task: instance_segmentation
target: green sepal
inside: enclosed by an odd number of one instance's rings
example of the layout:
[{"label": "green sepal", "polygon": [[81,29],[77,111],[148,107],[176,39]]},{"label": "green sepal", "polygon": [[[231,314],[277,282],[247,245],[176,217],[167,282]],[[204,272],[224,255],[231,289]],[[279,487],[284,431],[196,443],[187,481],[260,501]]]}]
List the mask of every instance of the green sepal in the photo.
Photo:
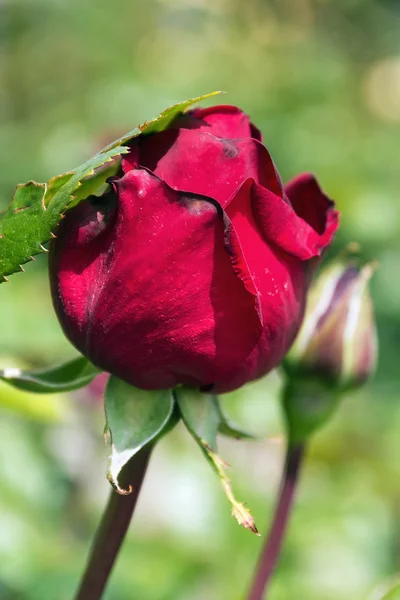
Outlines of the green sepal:
[{"label": "green sepal", "polygon": [[214,402],[219,415],[219,421],[218,432],[223,435],[237,440],[256,440],[257,436],[243,430],[229,420],[224,413],[221,407],[220,399],[216,396],[214,396]]},{"label": "green sepal", "polygon": [[294,445],[304,442],[321,427],[327,423],[334,412],[340,399],[340,394],[331,387],[327,386],[318,379],[298,377],[288,380],[284,386],[282,400],[283,408],[287,425],[289,444]]},{"label": "green sepal", "polygon": [[201,392],[193,388],[179,387],[174,391],[182,419],[187,429],[199,446],[207,460],[219,478],[224,492],[232,507],[232,515],[238,523],[258,535],[258,531],[251,513],[242,503],[237,501],[233,493],[230,481],[226,471],[227,464],[217,453],[217,434],[221,425],[221,413],[215,396]]},{"label": "green sepal", "polygon": [[131,488],[127,490],[121,488],[118,482],[119,475],[129,460],[145,446],[151,443],[153,444],[177,422],[177,414],[174,410],[175,401],[171,390],[164,390],[150,391],[138,389],[111,375],[108,381],[105,392],[105,410],[106,416],[105,439],[111,446],[111,452],[107,472],[107,477],[114,489],[121,494],[130,494]]},{"label": "green sepal", "polygon": [[8,281],[7,276],[23,270],[22,265],[33,260],[35,255],[46,252],[45,244],[54,237],[56,228],[66,210],[74,206],[83,199],[104,189],[107,178],[119,169],[121,155],[130,151],[127,146],[137,135],[154,133],[166,129],[176,117],[197,102],[207,99],[222,92],[212,92],[212,93],[179,103],[166,109],[156,118],[141,125],[107,146],[84,164],[71,171],[54,177],[47,183],[30,182],[18,185],[13,199],[7,209],[0,213],[0,282]]},{"label": "green sepal", "polygon": [[27,371],[16,368],[11,368],[0,370],[0,379],[18,389],[39,394],[68,392],[85,386],[93,380],[100,372],[97,368],[88,361],[85,357],[81,356],[68,362],[51,368],[31,371]]}]

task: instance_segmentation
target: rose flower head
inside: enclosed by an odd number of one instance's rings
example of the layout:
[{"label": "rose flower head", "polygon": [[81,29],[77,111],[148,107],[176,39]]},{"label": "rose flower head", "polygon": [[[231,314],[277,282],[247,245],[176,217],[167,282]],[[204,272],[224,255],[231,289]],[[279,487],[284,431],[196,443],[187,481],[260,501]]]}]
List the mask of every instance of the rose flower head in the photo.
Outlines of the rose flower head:
[{"label": "rose flower head", "polygon": [[166,131],[136,137],[131,141],[129,154],[123,155],[120,172],[110,182],[109,190],[100,197],[89,197],[67,212],[50,246],[50,279],[55,310],[67,337],[94,365],[141,389],[162,389],[184,384],[219,393],[229,391],[265,374],[280,362],[290,346],[301,324],[308,284],[318,258],[331,241],[338,226],[338,213],[310,174],[301,175],[284,187],[259,131],[242,111],[233,106],[216,106],[208,109],[195,109],[177,117]]}]

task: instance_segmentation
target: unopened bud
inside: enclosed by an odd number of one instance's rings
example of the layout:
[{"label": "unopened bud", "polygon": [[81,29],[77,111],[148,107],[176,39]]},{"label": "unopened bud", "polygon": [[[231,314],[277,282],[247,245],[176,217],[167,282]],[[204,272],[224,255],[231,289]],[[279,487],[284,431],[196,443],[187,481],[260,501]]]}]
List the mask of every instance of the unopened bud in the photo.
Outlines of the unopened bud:
[{"label": "unopened bud", "polygon": [[372,303],[368,287],[369,281],[374,271],[375,265],[371,263],[360,267],[357,261],[347,252],[334,262],[318,277],[310,291],[305,318],[299,334],[286,359],[285,367],[291,378],[302,377],[317,379],[338,390],[356,387],[364,383],[374,370],[377,358],[377,338]]}]

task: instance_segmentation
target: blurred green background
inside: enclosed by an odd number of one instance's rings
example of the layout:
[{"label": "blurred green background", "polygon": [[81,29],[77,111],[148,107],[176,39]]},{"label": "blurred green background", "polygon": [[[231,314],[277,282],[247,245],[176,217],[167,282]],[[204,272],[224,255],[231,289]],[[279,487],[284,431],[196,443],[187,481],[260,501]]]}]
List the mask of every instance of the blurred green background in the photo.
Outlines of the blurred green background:
[{"label": "blurred green background", "polygon": [[[169,104],[219,88],[229,92],[222,102],[240,105],[257,123],[285,181],[301,170],[313,170],[342,212],[342,227],[335,248],[355,239],[361,243],[366,258],[376,258],[381,265],[372,282],[380,340],[380,362],[375,380],[361,392],[348,396],[330,424],[312,441],[282,559],[269,596],[270,600],[376,600],[374,589],[400,571],[400,283],[400,170],[400,1],[391,0],[0,0],[0,207],[7,206],[17,182],[43,181],[84,161],[106,141],[156,115]],[[81,572],[85,557],[109,489],[105,476],[107,451],[102,438],[103,418],[99,386],[60,397],[27,396],[0,385],[0,600],[70,600]],[[263,540],[238,527],[229,514],[229,508],[215,477],[184,430],[179,426],[156,449],[133,525],[105,596],[106,600],[243,600]],[[276,373],[225,398],[226,409],[241,423],[264,437],[262,442],[221,442],[221,453],[229,462],[236,493],[250,505],[263,536],[267,531],[282,466],[284,446],[283,425],[278,402],[280,376]],[[0,288],[0,364],[30,366],[46,365],[75,355],[59,328],[52,311],[46,274],[44,255]]]}]

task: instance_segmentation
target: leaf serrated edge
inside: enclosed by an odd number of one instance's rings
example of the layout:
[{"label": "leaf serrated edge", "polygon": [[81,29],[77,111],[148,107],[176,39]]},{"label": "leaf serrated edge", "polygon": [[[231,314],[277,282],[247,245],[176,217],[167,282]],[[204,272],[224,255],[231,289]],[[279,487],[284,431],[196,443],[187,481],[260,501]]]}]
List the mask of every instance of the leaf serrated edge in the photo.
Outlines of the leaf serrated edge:
[{"label": "leaf serrated edge", "polygon": [[[42,202],[47,189],[47,183],[40,183],[33,180],[30,180],[24,183],[20,183],[15,186],[15,190],[11,200],[6,208],[0,211],[0,221],[3,214],[4,215],[11,209],[17,193],[20,188],[28,186],[32,184],[39,187],[43,187],[44,192],[43,190]],[[0,234],[0,239],[2,239],[4,235]]]},{"label": "leaf serrated edge", "polygon": [[119,144],[126,144],[143,133],[152,126],[168,115],[169,112],[172,112],[182,106],[183,108],[181,112],[185,112],[191,106],[201,101],[221,94],[225,94],[225,91],[217,90],[185,101],[179,102],[168,107],[157,116],[149,121],[145,121],[123,136],[112,142],[103,148],[100,153],[106,152],[112,149]]},{"label": "leaf serrated edge", "polygon": [[[97,169],[110,162],[118,156],[129,152],[129,148],[125,146],[115,146],[117,147],[110,148],[108,156],[104,159],[102,155],[107,153],[103,150],[84,163],[71,171],[73,174],[71,178],[60,188],[50,201],[46,209],[48,209],[59,201],[59,196],[65,192],[65,187],[70,185],[71,189],[68,194],[69,200],[60,212],[60,217],[67,210],[74,199],[74,194],[86,179],[93,175]],[[101,159],[99,163],[94,166],[91,165],[97,162],[97,159]]]}]

